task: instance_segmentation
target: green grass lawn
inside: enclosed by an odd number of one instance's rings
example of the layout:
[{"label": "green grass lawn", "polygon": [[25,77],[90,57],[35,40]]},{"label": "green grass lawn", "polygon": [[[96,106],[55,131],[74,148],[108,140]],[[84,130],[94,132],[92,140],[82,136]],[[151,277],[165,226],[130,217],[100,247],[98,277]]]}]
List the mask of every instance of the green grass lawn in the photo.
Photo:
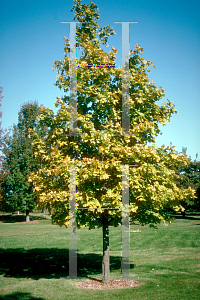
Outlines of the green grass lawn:
[{"label": "green grass lawn", "polygon": [[[0,215],[0,228],[1,238],[0,249],[1,253],[0,274],[0,299],[31,300],[36,299],[40,300],[95,299],[124,299],[128,300],[144,299],[183,300],[200,299],[200,214],[192,215],[186,215],[186,220],[177,215],[177,220],[168,226],[160,225],[158,230],[151,229],[147,226],[131,225],[131,231],[139,228],[142,232],[131,232],[130,248],[131,252],[131,275],[135,278],[139,277],[138,281],[143,285],[127,289],[107,290],[85,290],[73,287],[75,279],[65,279],[68,275],[69,234],[67,229],[52,225],[48,215],[40,214],[32,214],[30,219],[36,221],[29,224],[23,223],[25,216]],[[78,231],[78,276],[96,278],[101,279],[102,241],[102,229],[89,230],[85,228]],[[110,227],[110,258],[111,278],[120,277],[121,273],[121,229]]]}]

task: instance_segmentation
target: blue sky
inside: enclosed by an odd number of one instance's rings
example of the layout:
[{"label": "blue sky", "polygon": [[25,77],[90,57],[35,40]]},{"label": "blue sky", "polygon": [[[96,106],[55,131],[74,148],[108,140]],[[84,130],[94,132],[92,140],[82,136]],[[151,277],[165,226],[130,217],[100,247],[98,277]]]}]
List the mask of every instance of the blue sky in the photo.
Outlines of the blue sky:
[{"label": "blue sky", "polygon": [[[150,1],[112,0],[108,1],[98,0],[94,1],[98,6],[100,17],[98,24],[102,27],[110,24],[117,34],[108,40],[110,47],[106,48],[109,52],[111,45],[118,49],[117,64],[121,66],[121,25],[113,22],[126,21],[138,21],[139,23],[130,25],[130,46],[132,50],[137,43],[144,49],[143,58],[154,62],[156,68],[151,70],[149,78],[155,82],[157,86],[161,86],[166,89],[164,102],[167,98],[174,103],[178,112],[165,127],[161,127],[163,135],[157,138],[157,145],[169,145],[171,141],[179,153],[183,146],[187,147],[187,153],[194,160],[198,151],[200,157],[200,44],[200,2],[196,0],[191,1],[167,0],[160,1],[154,0]],[[69,25],[59,23],[63,21],[72,21],[74,13],[70,11],[73,5],[73,0],[28,0],[0,0],[0,46],[0,84],[3,88],[2,113],[3,111],[2,123],[3,129],[17,123],[20,106],[26,102],[37,100],[39,104],[54,108],[53,104],[58,96],[65,95],[54,85],[57,75],[56,70],[52,72],[52,66],[55,60],[63,58],[63,36],[69,37]],[[90,1],[81,1],[87,5]]]}]

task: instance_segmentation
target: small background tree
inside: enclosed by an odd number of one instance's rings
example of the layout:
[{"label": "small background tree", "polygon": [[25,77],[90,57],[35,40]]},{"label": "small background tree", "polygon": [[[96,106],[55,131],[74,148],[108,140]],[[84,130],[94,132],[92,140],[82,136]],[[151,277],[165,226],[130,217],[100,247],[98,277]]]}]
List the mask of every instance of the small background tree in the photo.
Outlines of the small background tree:
[{"label": "small background tree", "polygon": [[27,103],[22,105],[18,118],[18,124],[13,126],[12,134],[5,140],[5,144],[3,150],[4,157],[2,165],[4,172],[8,172],[4,180],[1,185],[2,193],[3,198],[1,204],[1,210],[8,212],[20,211],[26,213],[26,222],[29,222],[29,212],[33,211],[36,207],[37,199],[37,195],[33,192],[33,188],[32,184],[28,182],[29,174],[37,168],[35,161],[33,150],[31,137],[29,131],[32,128],[36,128],[36,118],[39,111],[39,107],[36,101],[35,103]]},{"label": "small background tree", "polygon": [[[178,171],[180,175],[179,182],[178,180],[178,185],[186,188],[191,187],[194,191],[195,189],[195,197],[192,199],[187,199],[181,203],[182,205],[185,209],[182,213],[183,217],[185,217],[187,211],[196,211],[200,212],[200,161],[197,160],[198,156],[198,154],[196,154],[196,159],[192,162],[191,158],[186,166],[179,167],[181,168]],[[186,153],[187,149],[185,146],[182,151]]]}]

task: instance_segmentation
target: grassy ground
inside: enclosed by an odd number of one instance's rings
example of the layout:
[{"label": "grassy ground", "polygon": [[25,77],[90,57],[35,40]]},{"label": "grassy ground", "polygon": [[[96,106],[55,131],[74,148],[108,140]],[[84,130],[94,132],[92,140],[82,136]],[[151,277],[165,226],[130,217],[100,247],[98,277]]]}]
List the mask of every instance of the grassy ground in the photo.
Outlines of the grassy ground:
[{"label": "grassy ground", "polygon": [[[29,224],[23,223],[25,216],[0,215],[0,227],[1,237],[0,252],[1,256],[0,275],[0,299],[7,300],[31,300],[36,299],[40,300],[93,299],[123,299],[130,300],[139,299],[166,300],[199,299],[200,289],[200,215],[187,215],[185,220],[177,215],[177,220],[168,226],[160,225],[157,231],[146,226],[132,225],[130,231],[140,229],[142,232],[131,232],[131,275],[139,278],[139,282],[143,283],[140,287],[117,290],[103,290],[99,291],[78,289],[73,286],[75,280],[65,278],[68,274],[68,255],[69,239],[68,230],[51,224],[49,217],[42,214],[36,214],[31,217],[35,222]],[[102,242],[102,229],[89,230],[85,228],[78,231],[78,276],[82,277],[101,278]],[[110,252],[111,278],[120,277],[121,267],[121,229],[110,227]]]}]

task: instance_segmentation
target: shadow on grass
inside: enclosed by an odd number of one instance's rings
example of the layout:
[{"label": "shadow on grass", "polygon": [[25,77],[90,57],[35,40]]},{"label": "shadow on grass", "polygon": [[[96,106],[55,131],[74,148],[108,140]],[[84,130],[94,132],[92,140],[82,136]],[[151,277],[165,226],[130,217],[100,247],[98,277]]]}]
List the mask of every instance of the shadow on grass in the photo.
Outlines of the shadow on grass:
[{"label": "shadow on grass", "polygon": [[[69,249],[58,249],[54,248],[50,249],[36,249],[26,250],[21,248],[19,249],[0,249],[1,262],[0,265],[0,274],[6,277],[25,278],[31,278],[36,280],[42,278],[46,278],[50,279],[55,278],[65,277],[69,276]],[[77,277],[87,277],[93,275],[102,274],[102,256],[98,254],[92,253],[85,254],[77,253]],[[110,256],[110,270],[121,270],[121,258],[114,256]],[[130,264],[130,268],[134,268],[135,264]]]},{"label": "shadow on grass", "polygon": [[0,300],[44,300],[44,298],[39,297],[41,298],[31,296],[31,294],[29,293],[23,293],[15,292],[17,293],[13,293],[8,295],[0,295]]},{"label": "shadow on grass", "polygon": [[[3,215],[0,215],[0,222],[4,223],[8,223],[25,222],[26,220],[26,216],[25,214],[19,215],[6,214],[8,215],[1,214]],[[37,215],[30,215],[30,221],[48,220],[49,220],[51,216],[43,214],[45,215],[44,216],[40,215],[36,216]]]}]

